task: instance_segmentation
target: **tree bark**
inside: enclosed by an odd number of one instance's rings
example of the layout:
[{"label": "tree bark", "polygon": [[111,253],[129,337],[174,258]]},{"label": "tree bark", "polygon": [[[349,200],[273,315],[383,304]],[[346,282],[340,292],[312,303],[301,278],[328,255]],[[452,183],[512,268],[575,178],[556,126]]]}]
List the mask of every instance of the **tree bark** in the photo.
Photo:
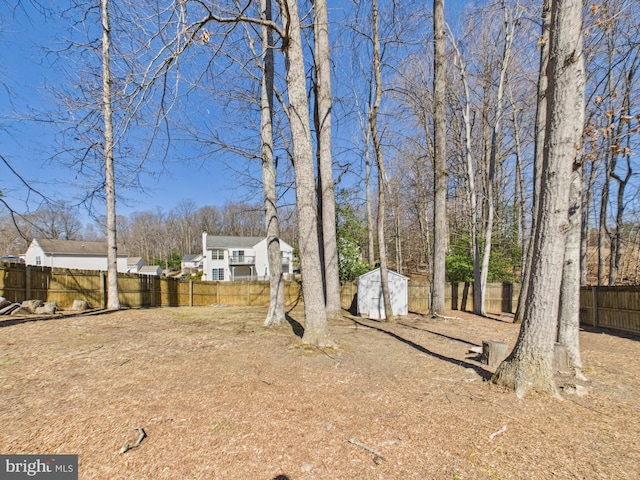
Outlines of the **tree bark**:
[{"label": "tree bark", "polygon": [[103,101],[102,105],[104,125],[105,186],[106,200],[107,244],[107,282],[108,286],[107,309],[120,309],[118,290],[116,216],[115,173],[114,162],[114,141],[111,85],[112,83],[110,64],[111,36],[109,17],[108,0],[101,0],[102,46],[102,89]]},{"label": "tree bark", "polygon": [[326,0],[314,0],[314,31],[315,47],[314,54],[316,74],[317,128],[319,169],[318,167],[319,179],[318,184],[320,189],[319,196],[321,200],[321,216],[323,251],[325,298],[327,315],[330,319],[341,316],[340,287],[337,246],[335,197],[334,182],[332,167],[332,123],[331,119],[332,99],[327,7]]},{"label": "tree bark", "polygon": [[433,81],[434,117],[434,223],[433,231],[434,237],[431,303],[430,308],[431,315],[442,315],[445,311],[446,256],[448,245],[447,210],[446,206],[447,196],[446,143],[446,110],[445,106],[446,98],[445,73],[444,16],[444,0],[434,0],[433,6],[434,24],[434,77]]},{"label": "tree bark", "polygon": [[524,318],[516,345],[509,357],[499,367],[492,379],[493,382],[514,389],[517,395],[522,397],[530,390],[539,390],[557,395],[553,365],[554,346],[557,335],[557,316],[560,296],[552,292],[560,292],[562,271],[557,267],[563,263],[565,241],[568,230],[567,217],[572,166],[580,154],[584,116],[584,70],[582,48],[582,0],[567,0],[562,2],[554,2],[552,6],[549,67],[548,105],[540,195],[528,293],[525,302]]},{"label": "tree bark", "polygon": [[[549,57],[549,41],[551,22],[551,10],[552,0],[544,2],[542,13],[542,20],[540,46],[540,64],[537,93],[537,105],[535,125],[534,160],[533,168],[534,182],[532,209],[533,213],[537,211],[540,186],[541,169],[543,161],[543,150],[545,135],[547,100],[546,92],[548,83],[547,72]],[[532,239],[527,244],[526,253],[518,302],[514,318],[514,323],[522,323],[525,300],[527,295],[533,251],[532,247]],[[536,225],[536,217],[534,213],[532,220],[530,239],[534,238]]]},{"label": "tree bark", "polygon": [[279,0],[283,21],[283,29],[288,35],[282,40],[285,57],[288,98],[288,116],[290,123],[293,148],[293,157],[296,192],[297,217],[305,320],[303,342],[321,347],[334,345],[330,338],[327,323],[323,291],[323,285],[318,238],[317,209],[313,155],[310,130],[310,123],[303,52],[301,40],[301,28],[297,0]]},{"label": "tree bark", "polygon": [[580,265],[582,205],[582,164],[575,163],[571,177],[570,194],[568,216],[568,224],[569,230],[566,237],[563,269],[562,274],[562,286],[560,292],[560,307],[558,321],[558,342],[566,347],[568,359],[571,367],[582,368],[579,343],[580,315]]},{"label": "tree bark", "polygon": [[[274,73],[273,33],[269,27],[261,26],[262,40],[262,57],[261,108],[262,175],[264,203],[270,286],[270,299],[268,311],[264,326],[277,327],[286,324],[284,305],[284,282],[279,235],[280,237],[277,207],[276,174],[273,151],[273,119]],[[261,18],[268,21],[272,21],[272,5],[271,0],[261,0]]]}]

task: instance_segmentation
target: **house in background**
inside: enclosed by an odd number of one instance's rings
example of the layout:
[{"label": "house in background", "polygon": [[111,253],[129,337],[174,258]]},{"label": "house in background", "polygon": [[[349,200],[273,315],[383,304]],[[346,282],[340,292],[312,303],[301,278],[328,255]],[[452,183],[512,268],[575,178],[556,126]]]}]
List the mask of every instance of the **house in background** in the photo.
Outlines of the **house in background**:
[{"label": "house in background", "polygon": [[[267,239],[262,237],[214,236],[210,236],[204,231],[203,236],[203,280],[227,281],[268,279],[269,271],[267,247]],[[286,279],[291,273],[293,265],[293,247],[280,239],[280,245],[283,273]]]},{"label": "house in background", "polygon": [[182,257],[181,264],[181,275],[193,275],[197,272],[203,270],[203,253],[197,254],[189,254]]},{"label": "house in background", "polygon": [[[25,264],[29,265],[49,267],[106,271],[108,267],[107,256],[107,242],[93,242],[62,240],[40,239],[33,239],[25,254]],[[127,254],[118,249],[117,258],[117,272],[127,272]]]},{"label": "house in background", "polygon": [[138,273],[142,267],[146,266],[147,264],[145,260],[141,257],[128,257],[127,260],[127,271],[130,273]]}]

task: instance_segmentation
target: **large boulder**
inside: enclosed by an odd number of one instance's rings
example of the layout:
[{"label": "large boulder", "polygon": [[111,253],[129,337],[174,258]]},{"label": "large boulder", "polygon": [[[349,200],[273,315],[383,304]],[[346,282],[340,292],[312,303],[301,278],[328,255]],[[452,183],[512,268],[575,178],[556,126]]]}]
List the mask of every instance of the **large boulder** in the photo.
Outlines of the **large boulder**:
[{"label": "large boulder", "polygon": [[38,314],[43,314],[48,315],[55,314],[56,310],[57,310],[57,306],[56,302],[45,302],[43,306],[35,308],[35,313]]},{"label": "large boulder", "polygon": [[81,300],[77,300],[76,298],[73,303],[71,310],[76,311],[85,311],[90,309],[90,307],[87,301]]},{"label": "large boulder", "polygon": [[43,306],[43,301],[41,300],[25,300],[27,301],[23,301],[21,305],[23,308],[31,313],[36,313],[36,309]]}]

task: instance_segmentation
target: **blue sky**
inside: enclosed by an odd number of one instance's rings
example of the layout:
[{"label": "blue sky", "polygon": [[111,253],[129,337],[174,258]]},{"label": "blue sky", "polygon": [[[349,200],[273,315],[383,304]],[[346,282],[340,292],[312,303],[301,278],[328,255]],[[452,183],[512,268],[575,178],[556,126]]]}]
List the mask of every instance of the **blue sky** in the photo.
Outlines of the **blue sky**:
[{"label": "blue sky", "polygon": [[[4,0],[0,4],[0,153],[22,177],[36,189],[49,196],[70,200],[78,193],[74,173],[49,160],[55,145],[54,138],[59,126],[43,121],[33,121],[33,117],[42,118],[39,113],[54,106],[46,88],[59,82],[63,76],[43,53],[43,46],[55,46],[65,34],[61,19],[47,18],[30,10],[28,17],[22,9],[11,10]],[[142,176],[145,191],[119,191],[124,201],[118,202],[118,213],[127,215],[135,211],[162,209],[166,211],[174,207],[182,200],[192,200],[198,205],[223,205],[225,201],[237,199],[236,191],[242,182],[220,161],[192,163],[187,167],[169,166],[159,177]],[[36,194],[27,195],[27,191],[17,178],[0,161],[0,189],[6,202],[21,213],[37,208],[40,200]],[[447,17],[458,11],[465,2],[450,2],[446,6]],[[31,9],[29,1],[23,1],[24,8]],[[254,201],[259,202],[260,198],[255,196]]]}]

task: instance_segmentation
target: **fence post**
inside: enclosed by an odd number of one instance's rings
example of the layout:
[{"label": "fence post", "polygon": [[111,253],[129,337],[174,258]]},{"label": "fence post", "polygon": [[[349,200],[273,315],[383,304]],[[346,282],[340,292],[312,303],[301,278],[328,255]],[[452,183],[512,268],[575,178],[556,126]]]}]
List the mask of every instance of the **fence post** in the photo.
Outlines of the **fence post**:
[{"label": "fence post", "polygon": [[598,312],[597,291],[597,286],[593,286],[592,289],[592,316],[593,328],[597,327],[598,323]]},{"label": "fence post", "polygon": [[103,270],[100,273],[100,278],[102,301],[102,308],[105,309],[107,308],[107,289],[106,274]]},{"label": "fence post", "polygon": [[193,281],[191,278],[189,281],[189,306],[192,307],[193,307]]},{"label": "fence post", "polygon": [[27,264],[25,272],[25,292],[26,298],[23,300],[30,300],[31,298],[31,266]]},{"label": "fence post", "polygon": [[458,301],[459,297],[458,292],[458,283],[453,281],[450,285],[451,289],[451,310],[459,310],[458,305]]},{"label": "fence post", "polygon": [[151,282],[151,306],[154,307],[156,306],[156,278],[155,274],[150,276]]}]

